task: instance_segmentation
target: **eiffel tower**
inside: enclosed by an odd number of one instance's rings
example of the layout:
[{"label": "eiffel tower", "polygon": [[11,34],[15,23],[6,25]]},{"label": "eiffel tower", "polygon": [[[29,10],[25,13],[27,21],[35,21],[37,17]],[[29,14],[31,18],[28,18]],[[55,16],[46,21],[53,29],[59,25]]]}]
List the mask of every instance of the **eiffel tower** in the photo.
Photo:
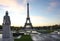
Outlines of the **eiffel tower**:
[{"label": "eiffel tower", "polygon": [[[32,28],[32,24],[29,16],[29,3],[27,1],[27,15],[26,22],[24,26],[24,28]],[[27,27],[28,26],[30,27]]]}]

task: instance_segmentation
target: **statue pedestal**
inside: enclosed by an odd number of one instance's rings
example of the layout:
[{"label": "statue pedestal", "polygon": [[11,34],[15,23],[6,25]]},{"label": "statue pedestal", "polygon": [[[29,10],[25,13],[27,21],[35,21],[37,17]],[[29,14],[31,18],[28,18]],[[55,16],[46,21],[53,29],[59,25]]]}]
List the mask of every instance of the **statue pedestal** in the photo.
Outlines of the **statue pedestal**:
[{"label": "statue pedestal", "polygon": [[3,30],[2,41],[14,41],[13,38],[13,34],[12,33],[9,25],[3,25]]}]

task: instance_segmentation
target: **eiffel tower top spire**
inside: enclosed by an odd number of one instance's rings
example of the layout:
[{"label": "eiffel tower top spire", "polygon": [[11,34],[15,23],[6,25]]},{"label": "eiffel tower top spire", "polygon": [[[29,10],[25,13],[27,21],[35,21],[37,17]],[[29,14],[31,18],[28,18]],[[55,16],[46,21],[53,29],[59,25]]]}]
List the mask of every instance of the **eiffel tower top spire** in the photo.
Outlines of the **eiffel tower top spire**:
[{"label": "eiffel tower top spire", "polygon": [[29,2],[27,2],[27,18],[29,18]]}]

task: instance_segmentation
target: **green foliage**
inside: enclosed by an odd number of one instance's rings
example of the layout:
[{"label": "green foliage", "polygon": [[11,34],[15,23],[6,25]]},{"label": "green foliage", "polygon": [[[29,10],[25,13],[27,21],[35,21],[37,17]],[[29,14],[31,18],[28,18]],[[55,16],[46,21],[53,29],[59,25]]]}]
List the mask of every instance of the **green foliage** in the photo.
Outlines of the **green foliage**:
[{"label": "green foliage", "polygon": [[23,36],[19,39],[15,39],[15,41],[32,41],[32,39],[30,35],[21,35]]}]

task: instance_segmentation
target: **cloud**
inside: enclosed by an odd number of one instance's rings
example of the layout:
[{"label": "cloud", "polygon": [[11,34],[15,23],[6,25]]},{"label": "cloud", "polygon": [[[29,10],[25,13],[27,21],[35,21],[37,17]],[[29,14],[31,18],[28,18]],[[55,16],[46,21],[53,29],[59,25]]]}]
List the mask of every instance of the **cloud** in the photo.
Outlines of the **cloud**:
[{"label": "cloud", "polygon": [[55,8],[56,10],[56,8],[59,4],[59,2],[52,0],[49,4],[48,8],[48,12],[50,12],[54,10]]},{"label": "cloud", "polygon": [[41,26],[45,25],[44,26],[49,24],[47,23],[46,22],[47,18],[42,16],[31,16],[31,21],[33,26]]},{"label": "cloud", "polygon": [[23,2],[24,4],[28,2],[31,2],[33,0],[23,0]]},{"label": "cloud", "polygon": [[19,12],[23,13],[25,10],[25,9],[24,5],[18,4],[16,0],[0,0],[0,5],[6,6],[6,8],[5,6],[6,10],[12,11]]},{"label": "cloud", "polygon": [[41,21],[47,19],[45,17],[39,16],[31,16],[31,21],[36,24],[36,23],[40,23]]},{"label": "cloud", "polygon": [[35,20],[40,20],[38,19],[43,20],[45,19],[45,18],[41,16],[31,16],[31,18]]}]

